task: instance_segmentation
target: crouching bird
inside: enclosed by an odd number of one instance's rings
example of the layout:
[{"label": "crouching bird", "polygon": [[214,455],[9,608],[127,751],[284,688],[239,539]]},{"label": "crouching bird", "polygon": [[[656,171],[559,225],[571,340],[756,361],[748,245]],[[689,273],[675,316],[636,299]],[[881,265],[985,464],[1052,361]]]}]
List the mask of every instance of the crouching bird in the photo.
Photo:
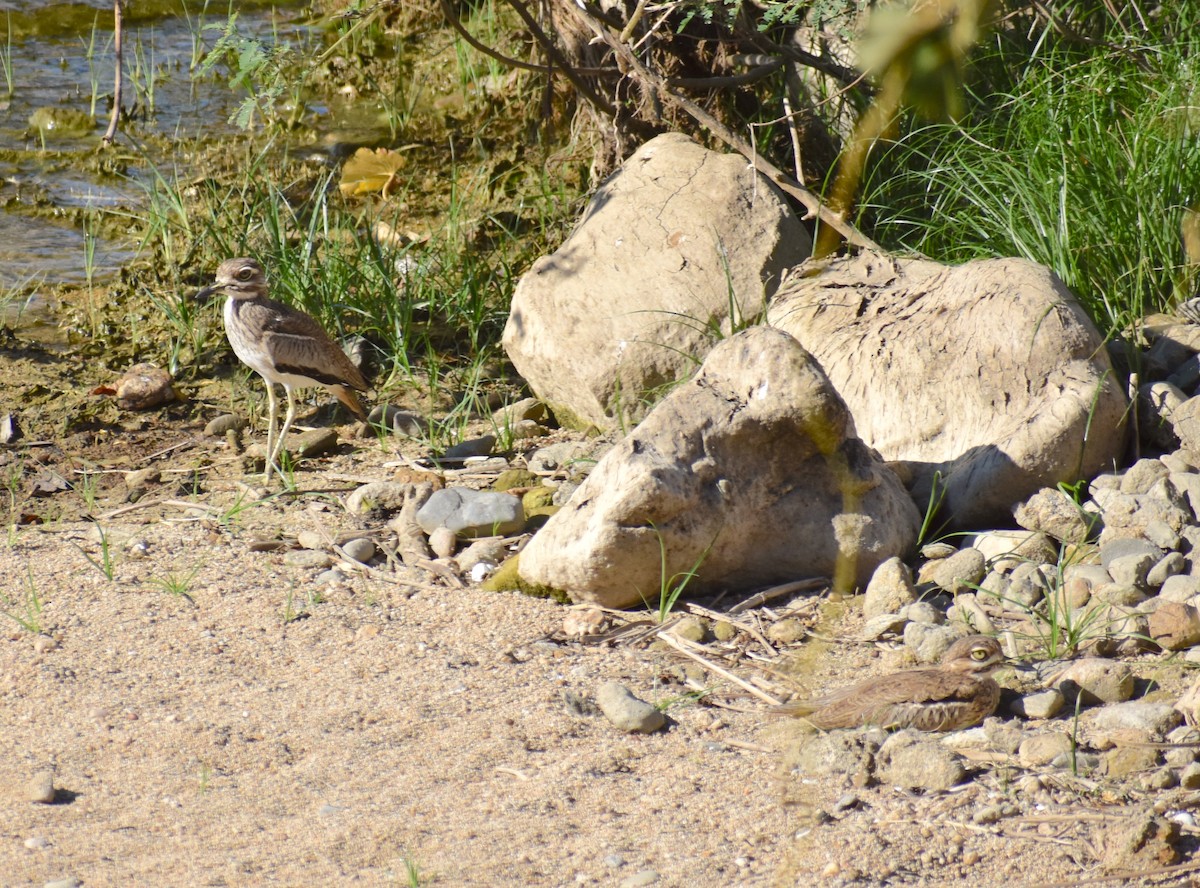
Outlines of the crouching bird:
[{"label": "crouching bird", "polygon": [[1000,687],[989,675],[1006,661],[1003,652],[997,640],[985,636],[974,635],[957,640],[947,650],[939,667],[908,670],[865,680],[811,701],[789,703],[774,709],[777,713],[804,717],[821,730],[870,726],[892,729],[910,728],[922,731],[953,731],[973,726],[994,712],[1000,700]]},{"label": "crouching bird", "polygon": [[[196,294],[196,301],[204,302],[220,293],[227,297],[223,312],[224,324],[228,340],[238,358],[263,378],[268,391],[269,411],[265,480],[269,481],[272,470],[283,476],[276,459],[296,414],[294,389],[319,386],[328,390],[359,420],[367,422],[367,415],[354,391],[367,392],[369,387],[361,372],[315,320],[305,312],[271,299],[264,270],[258,262],[249,258],[233,258],[222,262],[217,270],[214,284]],[[276,435],[278,403],[275,388],[276,384],[284,386],[287,400],[286,418]]]}]

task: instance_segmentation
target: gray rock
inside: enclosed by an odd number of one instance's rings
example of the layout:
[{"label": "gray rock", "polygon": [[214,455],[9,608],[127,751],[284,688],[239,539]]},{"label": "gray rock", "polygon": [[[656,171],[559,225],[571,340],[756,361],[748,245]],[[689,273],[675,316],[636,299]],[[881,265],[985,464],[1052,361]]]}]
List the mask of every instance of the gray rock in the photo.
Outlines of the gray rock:
[{"label": "gray rock", "polygon": [[1029,610],[1046,596],[1052,587],[1056,579],[1052,568],[1030,563],[1025,563],[1016,567],[1010,574],[1008,587],[1005,594],[1003,604],[1009,610]]},{"label": "gray rock", "polygon": [[206,424],[204,431],[204,436],[217,437],[225,437],[229,431],[243,431],[248,424],[244,417],[231,414],[223,414],[215,417]]},{"label": "gray rock", "polygon": [[958,551],[958,547],[950,543],[941,541],[935,541],[922,546],[920,550],[921,557],[927,560],[937,560],[947,558],[954,554]]},{"label": "gray rock", "polygon": [[882,615],[898,613],[902,607],[916,601],[917,597],[910,570],[899,557],[892,557],[883,562],[874,572],[866,589],[863,610],[864,616],[869,620]]},{"label": "gray rock", "polygon": [[927,791],[945,791],[963,781],[967,773],[960,757],[949,750],[938,741],[924,738],[911,731],[900,731],[890,736],[879,749],[877,775],[882,782],[908,789]]},{"label": "gray rock", "polygon": [[1185,603],[1200,594],[1200,576],[1186,575],[1174,575],[1164,581],[1159,592],[1160,599],[1181,603]]},{"label": "gray rock", "polygon": [[390,404],[381,404],[373,408],[368,415],[369,424],[376,427],[381,426],[396,435],[418,438],[424,438],[428,436],[429,430],[429,423],[427,419],[414,413],[396,407]]},{"label": "gray rock", "polygon": [[882,614],[866,620],[861,635],[862,640],[873,641],[878,640],[886,636],[895,634],[903,631],[906,620],[897,614]]},{"label": "gray rock", "polygon": [[1131,698],[1134,688],[1134,680],[1129,666],[1121,662],[1100,658],[1085,658],[1076,661],[1063,671],[1054,685],[1063,693],[1068,702],[1073,705],[1077,695],[1084,705],[1125,702]]},{"label": "gray rock", "polygon": [[1088,732],[1104,736],[1123,731],[1135,730],[1144,734],[1147,742],[1160,742],[1167,734],[1182,723],[1182,716],[1170,703],[1152,702],[1138,700],[1111,704],[1089,711],[1081,720],[1081,724]]},{"label": "gray rock", "polygon": [[[713,342],[707,327],[718,326],[727,333],[735,320],[760,315],[786,269],[798,264],[811,253],[810,237],[777,188],[737,155],[712,153],[681,133],[668,133],[646,142],[598,189],[577,227],[556,252],[535,262],[516,287],[502,343],[517,370],[565,427],[613,429],[617,414],[631,425],[641,419],[665,384],[688,376]],[[681,311],[701,322],[680,318]]]},{"label": "gray rock", "polygon": [[631,875],[622,880],[620,884],[620,888],[643,888],[657,883],[660,877],[658,872],[652,869],[645,869]]},{"label": "gray rock", "polygon": [[613,724],[621,730],[632,733],[651,733],[660,729],[665,723],[665,717],[662,712],[650,704],[634,696],[630,690],[616,682],[606,682],[598,689],[596,697],[597,703],[605,717]]},{"label": "gray rock", "polygon": [[959,551],[947,558],[926,562],[919,571],[918,584],[932,583],[951,595],[970,590],[982,582],[987,572],[986,558],[978,549],[968,548]]},{"label": "gray rock", "polygon": [[56,800],[57,792],[54,783],[54,774],[50,771],[42,771],[37,773],[30,779],[26,789],[26,797],[28,801],[43,804],[51,804]]},{"label": "gray rock", "polygon": [[[637,605],[661,586],[664,569],[668,577],[700,567],[690,591],[717,586],[739,589],[813,575],[840,576],[846,583],[865,586],[878,564],[912,546],[921,523],[914,504],[895,475],[852,436],[853,421],[819,367],[790,336],[759,325],[724,340],[711,351],[696,377],[674,389],[632,433],[606,454],[566,505],[548,521],[520,554],[519,572],[526,581],[567,591],[573,600],[616,608]],[[845,509],[847,495],[856,502],[853,511]]]},{"label": "gray rock", "polygon": [[79,878],[72,877],[65,878],[47,881],[44,885],[44,888],[80,888],[84,884]]},{"label": "gray rock", "polygon": [[1145,383],[1139,387],[1137,402],[1139,425],[1139,432],[1144,439],[1164,450],[1171,450],[1178,446],[1180,440],[1175,428],[1175,418],[1180,407],[1187,399],[1186,395],[1175,385],[1168,382]]},{"label": "gray rock", "polygon": [[1151,563],[1155,563],[1165,555],[1164,551],[1154,544],[1145,539],[1133,538],[1119,538],[1101,546],[1100,551],[1101,564],[1107,571],[1114,560],[1132,556],[1144,555],[1150,558]]},{"label": "gray rock", "polygon": [[417,522],[428,535],[439,527],[447,527],[461,537],[502,536],[518,533],[523,529],[525,521],[521,502],[518,498],[508,494],[457,487],[435,491],[417,513]]},{"label": "gray rock", "polygon": [[462,441],[446,449],[440,458],[448,460],[460,460],[480,456],[487,456],[491,453],[496,443],[496,436],[488,434],[475,438]]},{"label": "gray rock", "polygon": [[1134,607],[1145,601],[1148,595],[1136,586],[1115,582],[1100,586],[1092,590],[1092,599],[1098,602],[1128,608]]},{"label": "gray rock", "polygon": [[1057,488],[1043,488],[1027,500],[1014,507],[1014,517],[1018,525],[1028,530],[1042,532],[1062,542],[1073,543],[1083,543],[1088,537],[1094,522],[1074,500]]},{"label": "gray rock", "polygon": [[495,410],[492,414],[492,422],[499,429],[511,428],[522,422],[532,421],[539,423],[547,419],[548,411],[545,404],[537,398],[527,397]]},{"label": "gray rock", "polygon": [[1171,577],[1184,573],[1188,565],[1184,556],[1176,551],[1172,551],[1159,560],[1147,573],[1145,580],[1147,587],[1158,589]]},{"label": "gray rock", "polygon": [[342,544],[342,549],[348,557],[355,561],[365,564],[373,558],[376,552],[376,548],[375,544],[371,539],[363,537],[349,540]]},{"label": "gray rock", "polygon": [[1156,562],[1155,558],[1148,554],[1134,554],[1109,560],[1105,565],[1114,582],[1121,585],[1145,588],[1148,572]]},{"label": "gray rock", "polygon": [[1051,688],[1022,696],[1018,698],[1012,703],[1010,708],[1013,713],[1028,719],[1047,719],[1052,718],[1060,712],[1065,704],[1064,694],[1056,688]]}]

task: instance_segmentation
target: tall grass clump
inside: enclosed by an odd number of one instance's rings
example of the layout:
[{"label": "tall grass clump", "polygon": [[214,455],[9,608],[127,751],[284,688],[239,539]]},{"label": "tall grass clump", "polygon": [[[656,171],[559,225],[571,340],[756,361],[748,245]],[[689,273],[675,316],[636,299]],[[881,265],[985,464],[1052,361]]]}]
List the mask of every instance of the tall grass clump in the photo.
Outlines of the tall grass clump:
[{"label": "tall grass clump", "polygon": [[889,247],[919,252],[941,261],[959,262],[982,257],[1019,256],[1050,266],[1076,294],[1104,333],[1119,332],[1144,315],[1190,296],[1181,285],[1187,278],[1179,237],[1184,212],[1200,202],[1200,2],[1188,0],[1146,28],[1131,28],[1109,18],[1091,43],[1069,43],[1044,26],[1040,32],[1011,23],[996,30],[977,56],[970,77],[966,113],[958,122],[916,126],[876,151],[864,184],[861,206],[865,224]]}]

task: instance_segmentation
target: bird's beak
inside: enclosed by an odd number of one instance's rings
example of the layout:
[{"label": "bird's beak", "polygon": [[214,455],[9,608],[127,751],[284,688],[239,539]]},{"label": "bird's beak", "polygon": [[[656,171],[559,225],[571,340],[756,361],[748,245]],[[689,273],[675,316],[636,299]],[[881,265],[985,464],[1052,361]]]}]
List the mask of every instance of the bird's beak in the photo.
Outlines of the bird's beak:
[{"label": "bird's beak", "polygon": [[212,297],[222,292],[222,288],[218,286],[213,286],[202,289],[193,296],[193,301],[202,305],[210,301]]}]

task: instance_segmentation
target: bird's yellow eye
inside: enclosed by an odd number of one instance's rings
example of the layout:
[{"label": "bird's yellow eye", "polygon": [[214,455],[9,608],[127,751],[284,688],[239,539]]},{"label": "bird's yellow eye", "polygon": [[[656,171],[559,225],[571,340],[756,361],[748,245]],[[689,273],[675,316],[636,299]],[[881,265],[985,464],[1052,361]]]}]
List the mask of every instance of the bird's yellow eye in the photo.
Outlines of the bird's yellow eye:
[{"label": "bird's yellow eye", "polygon": [[236,276],[239,281],[249,281],[253,274],[253,270],[249,267],[243,267],[238,271]]},{"label": "bird's yellow eye", "polygon": [[988,651],[984,648],[976,648],[971,651],[970,656],[977,661],[982,661],[988,657]]}]

